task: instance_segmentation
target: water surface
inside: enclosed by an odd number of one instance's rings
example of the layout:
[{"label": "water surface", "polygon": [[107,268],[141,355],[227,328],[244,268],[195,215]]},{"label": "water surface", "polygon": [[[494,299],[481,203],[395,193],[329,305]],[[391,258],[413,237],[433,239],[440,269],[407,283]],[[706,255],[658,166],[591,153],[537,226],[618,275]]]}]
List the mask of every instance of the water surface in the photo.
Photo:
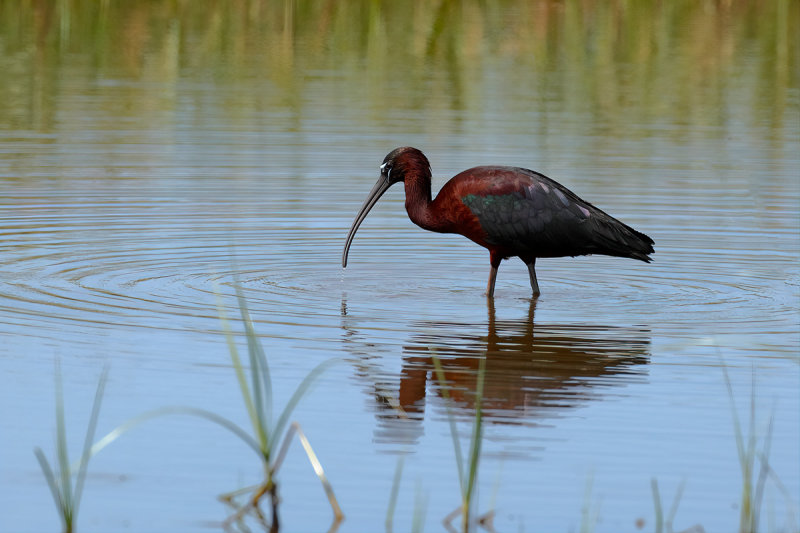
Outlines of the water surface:
[{"label": "water surface", "polygon": [[[0,135],[0,401],[0,531],[53,531],[59,522],[32,451],[35,445],[51,450],[54,435],[53,360],[62,361],[72,451],[77,453],[98,375],[107,363],[111,375],[98,428],[101,433],[148,409],[171,405],[201,406],[247,424],[219,320],[215,292],[229,316],[238,316],[232,283],[238,277],[271,364],[276,398],[286,399],[310,368],[335,357],[344,360],[325,375],[295,412],[331,479],[346,516],[340,531],[382,530],[398,456],[406,457],[394,529],[410,531],[417,497],[426,500],[425,529],[434,532],[460,499],[444,395],[433,371],[432,356],[441,357],[462,439],[469,439],[479,359],[486,358],[485,425],[478,508],[495,510],[497,531],[576,531],[587,507],[596,531],[655,530],[650,481],[656,477],[666,506],[685,480],[675,529],[701,524],[708,532],[737,530],[742,490],[732,411],[746,423],[754,397],[755,431],[763,443],[771,426],[770,465],[775,474],[766,483],[762,517],[776,532],[797,530],[800,501],[800,314],[800,107],[797,4],[781,1],[760,5],[644,7],[537,3],[415,5],[413,17],[395,5],[349,3],[322,7],[273,2],[197,7],[158,2],[144,5],[82,3],[0,8]],[[463,237],[425,233],[407,220],[399,187],[386,194],[359,230],[345,271],[339,265],[345,235],[387,152],[400,144],[423,148],[433,165],[435,191],[456,172],[477,164],[509,164],[537,169],[656,240],[653,264],[603,257],[537,261],[541,298],[532,303],[526,267],[516,258],[501,264],[493,306],[484,297],[489,254]],[[258,481],[258,460],[234,437],[202,421],[173,417],[145,425],[94,457],[78,524],[86,531],[204,531],[217,529],[227,512],[215,495]],[[299,446],[294,445],[280,475],[286,531],[323,531],[330,525],[330,508]],[[723,369],[729,374],[734,397],[727,393]]]}]

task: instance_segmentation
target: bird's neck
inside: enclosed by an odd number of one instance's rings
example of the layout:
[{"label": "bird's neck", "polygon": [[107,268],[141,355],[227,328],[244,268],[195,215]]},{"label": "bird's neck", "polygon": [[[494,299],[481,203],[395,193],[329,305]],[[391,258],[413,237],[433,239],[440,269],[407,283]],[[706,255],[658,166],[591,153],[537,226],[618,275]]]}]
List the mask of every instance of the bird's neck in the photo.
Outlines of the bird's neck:
[{"label": "bird's neck", "polygon": [[404,182],[405,190],[405,206],[410,220],[425,230],[439,231],[438,222],[433,212],[432,207],[431,180],[430,174],[422,173],[410,176],[406,175]]}]

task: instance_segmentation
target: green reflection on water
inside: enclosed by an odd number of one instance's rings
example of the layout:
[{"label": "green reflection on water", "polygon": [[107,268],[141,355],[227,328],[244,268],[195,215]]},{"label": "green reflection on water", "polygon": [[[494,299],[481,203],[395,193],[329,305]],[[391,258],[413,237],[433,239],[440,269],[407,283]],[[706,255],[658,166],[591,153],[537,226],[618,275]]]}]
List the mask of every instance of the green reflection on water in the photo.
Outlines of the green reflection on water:
[{"label": "green reflection on water", "polygon": [[[365,119],[387,128],[391,122],[384,110],[432,111],[463,110],[479,113],[491,102],[524,112],[542,108],[589,112],[598,135],[641,136],[663,121],[682,135],[680,126],[714,126],[716,136],[731,117],[731,100],[751,103],[741,119],[765,129],[764,136],[782,136],[784,121],[797,119],[791,91],[800,86],[800,3],[790,1],[654,2],[449,1],[381,2],[238,1],[234,2],[56,0],[0,3],[0,103],[0,128],[46,130],[53,128],[69,87],[82,83],[98,94],[115,82],[156,84],[160,90],[143,92],[132,86],[117,92],[113,104],[124,114],[159,113],[174,108],[184,79],[219,85],[242,87],[226,104],[234,114],[286,110],[297,113],[304,107],[303,89],[329,77],[345,79],[328,97],[336,101],[346,98],[363,103]],[[732,97],[730,88],[747,93]],[[528,128],[523,121],[512,128]]]}]

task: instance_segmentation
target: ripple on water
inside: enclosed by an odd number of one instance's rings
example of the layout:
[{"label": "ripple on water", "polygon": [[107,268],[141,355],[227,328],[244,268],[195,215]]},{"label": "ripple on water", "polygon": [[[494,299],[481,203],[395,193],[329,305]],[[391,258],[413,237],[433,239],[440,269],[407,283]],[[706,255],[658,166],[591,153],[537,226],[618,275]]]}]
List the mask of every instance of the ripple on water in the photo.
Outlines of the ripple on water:
[{"label": "ripple on water", "polygon": [[[281,322],[296,325],[327,324],[341,314],[344,293],[351,302],[369,300],[371,319],[387,327],[413,318],[421,307],[452,314],[464,313],[464,301],[483,291],[488,268],[484,250],[458,237],[428,234],[411,226],[400,209],[385,219],[380,211],[361,231],[351,252],[351,267],[343,272],[338,263],[351,214],[324,217],[329,205],[322,200],[286,201],[280,198],[297,192],[285,184],[274,185],[274,194],[252,195],[247,186],[232,194],[204,184],[188,196],[164,187],[156,194],[143,195],[126,179],[113,192],[77,187],[65,190],[18,191],[2,221],[5,293],[0,305],[8,317],[6,328],[34,322],[66,320],[78,327],[129,326],[156,328],[195,328],[192,318],[216,318],[215,291],[231,296],[234,271],[254,306],[280,311]],[[654,264],[602,257],[544,260],[537,265],[544,301],[573,302],[579,315],[599,304],[607,315],[641,310],[644,301],[659,313],[672,313],[678,321],[724,321],[727,328],[761,328],[770,321],[792,319],[798,287],[797,277],[785,279],[796,250],[763,244],[771,239],[788,239],[783,216],[746,216],[742,225],[726,227],[715,215],[676,219],[679,210],[662,206],[648,213],[649,223],[639,224],[657,240]],[[501,266],[497,289],[498,298],[527,297],[529,289],[523,267],[512,259]]]}]

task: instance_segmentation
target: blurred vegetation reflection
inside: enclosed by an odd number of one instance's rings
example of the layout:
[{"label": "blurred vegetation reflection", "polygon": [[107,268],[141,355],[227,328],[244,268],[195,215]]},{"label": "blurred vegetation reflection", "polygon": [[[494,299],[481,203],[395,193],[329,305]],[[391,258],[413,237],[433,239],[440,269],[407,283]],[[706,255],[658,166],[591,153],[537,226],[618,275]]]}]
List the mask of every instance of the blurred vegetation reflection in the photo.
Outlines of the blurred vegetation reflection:
[{"label": "blurred vegetation reflection", "polygon": [[[628,1],[499,1],[460,0],[391,2],[381,1],[194,1],[32,0],[0,4],[0,129],[52,129],[67,87],[83,84],[100,93],[115,82],[141,81],[156,85],[158,90],[131,89],[115,97],[128,97],[132,114],[174,108],[184,79],[242,88],[227,105],[237,112],[301,111],[307,87],[333,77],[342,83],[325,86],[329,100],[360,102],[365,114],[362,118],[387,128],[409,110],[481,112],[487,102],[531,113],[531,101],[542,108],[580,110],[590,114],[599,134],[644,136],[664,118],[670,124],[725,126],[731,79],[752,103],[751,115],[740,118],[779,134],[800,75],[798,52],[800,3],[789,0],[640,2]],[[511,127],[531,128],[523,120]]]}]

